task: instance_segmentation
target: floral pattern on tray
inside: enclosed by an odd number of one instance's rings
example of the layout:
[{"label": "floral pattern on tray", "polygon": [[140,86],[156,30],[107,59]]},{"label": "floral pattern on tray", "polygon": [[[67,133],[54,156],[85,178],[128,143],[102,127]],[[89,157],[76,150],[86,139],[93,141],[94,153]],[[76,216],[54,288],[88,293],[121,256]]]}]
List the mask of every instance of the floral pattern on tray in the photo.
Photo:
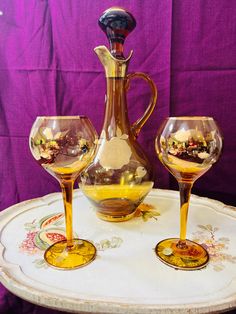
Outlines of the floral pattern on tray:
[{"label": "floral pattern on tray", "polygon": [[[44,268],[48,267],[42,256],[42,252],[46,250],[49,246],[58,241],[66,239],[64,225],[64,213],[56,213],[46,216],[45,216],[38,220],[34,219],[32,222],[28,222],[23,225],[26,231],[26,238],[20,243],[19,248],[20,251],[29,255],[41,255],[40,258],[36,258],[33,262],[35,266],[40,268],[44,267]],[[215,271],[222,271],[225,267],[225,262],[236,263],[236,257],[227,253],[228,248],[230,241],[228,237],[217,237],[218,227],[214,227],[210,224],[205,225],[197,225],[198,230],[192,234],[192,240],[204,246],[210,254],[210,263]],[[160,214],[152,205],[143,203],[138,208],[135,215],[137,217],[142,217],[143,221],[151,219],[157,220],[157,218]],[[104,239],[94,244],[98,251],[103,251],[108,249],[119,248],[124,241],[119,237],[113,235],[111,239]],[[74,232],[74,236],[77,237],[77,236]]]},{"label": "floral pattern on tray", "polygon": [[225,267],[224,262],[236,263],[236,256],[231,255],[224,252],[228,250],[228,246],[230,242],[229,238],[225,237],[217,237],[216,233],[219,231],[219,227],[214,227],[210,224],[206,224],[208,225],[198,225],[198,229],[199,230],[194,233],[193,234],[193,238],[192,240],[196,242],[201,244],[202,246],[206,248],[210,256],[210,262],[213,267],[214,271],[222,271]]},{"label": "floral pattern on tray", "polygon": [[[66,238],[65,229],[60,226],[64,226],[64,213],[55,213],[50,215],[46,216],[39,220],[34,219],[32,222],[28,222],[23,225],[26,231],[26,238],[20,243],[19,248],[20,252],[25,253],[29,255],[42,255],[42,252],[46,250],[49,246],[58,241],[65,240]],[[120,247],[123,241],[121,238],[114,236],[110,239],[104,239],[97,243],[94,243],[98,251],[102,251],[106,250]],[[33,262],[37,268],[47,268],[48,266],[44,259],[42,257],[34,260]],[[76,233],[74,233],[74,237],[77,237]]]}]

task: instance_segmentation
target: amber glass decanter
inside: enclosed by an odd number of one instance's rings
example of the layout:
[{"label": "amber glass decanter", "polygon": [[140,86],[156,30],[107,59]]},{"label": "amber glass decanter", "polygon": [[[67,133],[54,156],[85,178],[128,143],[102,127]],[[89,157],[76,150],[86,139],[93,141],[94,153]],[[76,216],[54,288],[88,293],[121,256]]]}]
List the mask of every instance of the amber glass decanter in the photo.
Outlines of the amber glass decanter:
[{"label": "amber glass decanter", "polygon": [[[151,189],[153,185],[152,176],[152,169],[147,157],[142,149],[136,139],[141,129],[153,111],[157,98],[157,90],[153,81],[145,73],[139,73],[127,74],[127,69],[132,53],[126,59],[123,54],[123,47],[124,41],[127,36],[136,26],[136,22],[133,16],[125,10],[116,6],[105,11],[99,20],[99,25],[107,36],[110,43],[110,50],[105,46],[99,46],[94,49],[105,69],[107,85],[106,104],[104,123],[98,143],[97,151],[94,161],[86,170],[81,177],[81,182],[80,186],[83,192],[95,207],[98,217],[107,221],[124,221],[133,217],[136,209]],[[149,85],[151,89],[151,98],[148,106],[143,116],[131,125],[128,117],[126,95],[131,79],[136,77],[144,79]]]}]

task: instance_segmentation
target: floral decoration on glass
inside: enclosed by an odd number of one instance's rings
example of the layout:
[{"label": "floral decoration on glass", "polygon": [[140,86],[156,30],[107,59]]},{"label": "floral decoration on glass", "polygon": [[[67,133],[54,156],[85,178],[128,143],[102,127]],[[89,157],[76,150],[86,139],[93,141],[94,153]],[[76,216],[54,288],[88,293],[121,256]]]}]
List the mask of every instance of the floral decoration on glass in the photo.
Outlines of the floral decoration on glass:
[{"label": "floral decoration on glass", "polygon": [[205,248],[197,243],[186,239],[188,210],[190,201],[191,190],[193,185],[196,180],[209,170],[218,159],[220,155],[222,147],[222,136],[218,127],[213,118],[209,117],[171,117],[166,119],[159,129],[156,138],[156,151],[159,159],[166,168],[175,178],[178,182],[180,194],[180,234],[179,238],[171,238],[160,241],[156,246],[155,251],[159,259],[166,264],[175,268],[185,270],[190,270],[199,269],[205,267],[209,261],[209,254]]},{"label": "floral decoration on glass", "polygon": [[72,212],[73,192],[74,182],[87,165],[91,163],[94,157],[97,141],[97,134],[92,124],[88,118],[84,116],[58,116],[56,117],[37,117],[32,127],[30,134],[30,148],[33,156],[42,167],[55,178],[59,181],[62,191],[65,213],[66,238],[59,240],[46,249],[44,257],[48,264],[59,269],[72,269],[84,266],[94,260],[96,255],[96,249],[94,245],[87,240],[73,237],[72,222]]},{"label": "floral decoration on glass", "polygon": [[[135,27],[136,22],[132,14],[123,8],[111,7],[105,11],[99,19],[99,25],[107,37],[110,43],[110,51],[106,46],[100,45],[94,49],[98,57],[104,68],[107,86],[106,91],[104,120],[95,157],[93,163],[86,168],[82,175],[80,186],[81,190],[91,203],[100,219],[112,222],[119,222],[126,221],[133,218],[137,208],[152,189],[153,183],[152,166],[145,151],[136,140],[142,128],[152,113],[156,104],[157,98],[157,90],[154,82],[147,74],[139,72],[128,74],[128,67],[132,53],[131,51],[128,57],[124,57],[124,43],[125,39]],[[132,124],[129,120],[127,105],[127,97],[126,95],[132,80],[138,78],[144,80],[148,85],[150,89],[150,99],[145,111],[139,119]]]}]

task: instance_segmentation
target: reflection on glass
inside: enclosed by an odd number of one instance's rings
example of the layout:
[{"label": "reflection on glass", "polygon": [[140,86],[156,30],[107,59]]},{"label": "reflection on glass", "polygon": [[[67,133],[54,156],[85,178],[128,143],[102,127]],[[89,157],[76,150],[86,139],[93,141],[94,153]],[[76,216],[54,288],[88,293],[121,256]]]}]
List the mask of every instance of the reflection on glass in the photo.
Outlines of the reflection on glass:
[{"label": "reflection on glass", "polygon": [[187,218],[191,191],[194,182],[201,176],[210,169],[212,165],[216,162],[220,154],[222,147],[222,137],[216,123],[213,118],[207,117],[179,117],[175,118],[169,118],[165,120],[158,132],[156,139],[156,151],[161,162],[176,179],[178,181],[180,193],[180,238],[169,238],[158,243],[155,249],[157,256],[165,263],[175,268],[188,270],[199,269],[205,266],[208,262],[209,256],[205,248],[194,242],[186,239]]},{"label": "reflection on glass", "polygon": [[38,117],[32,127],[30,135],[30,148],[33,155],[37,162],[50,174],[59,181],[62,191],[65,211],[66,233],[66,239],[55,243],[46,250],[44,257],[48,264],[60,269],[71,269],[80,267],[86,265],[94,259],[96,254],[96,249],[93,244],[86,240],[73,238],[72,221],[72,198],[74,182],[81,172],[92,160],[94,156],[97,139],[96,132],[88,118],[80,116],[65,117],[61,116],[59,117]]}]

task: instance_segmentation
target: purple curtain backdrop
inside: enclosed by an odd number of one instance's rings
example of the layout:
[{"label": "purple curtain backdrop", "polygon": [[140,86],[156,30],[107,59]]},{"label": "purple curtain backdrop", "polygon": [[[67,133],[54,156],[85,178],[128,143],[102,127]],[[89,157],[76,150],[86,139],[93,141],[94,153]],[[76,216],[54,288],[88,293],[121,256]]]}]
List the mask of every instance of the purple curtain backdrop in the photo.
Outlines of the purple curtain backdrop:
[{"label": "purple curtain backdrop", "polygon": [[[154,167],[156,188],[176,188],[176,183],[160,165],[154,151],[154,140],[157,129],[164,117],[179,115],[212,115],[218,122],[224,134],[224,152],[219,162],[195,184],[194,193],[216,198],[229,204],[236,205],[236,130],[235,126],[236,116],[236,0],[180,0],[118,0],[114,1],[104,0],[0,0],[0,164],[0,210],[18,202],[47,194],[58,190],[58,183],[34,162],[28,147],[28,137],[31,126],[36,117],[40,115],[74,115],[83,114],[89,116],[99,133],[102,125],[104,110],[105,80],[103,69],[93,50],[97,45],[107,44],[107,40],[97,24],[97,19],[106,8],[116,5],[124,7],[131,11],[137,20],[137,27],[126,41],[126,55],[132,48],[134,51],[129,72],[141,71],[150,75],[156,83],[159,91],[157,108],[142,130],[139,140],[145,149]],[[0,291],[0,313],[20,313],[51,314],[58,312],[33,305],[14,296],[2,287]],[[128,96],[130,121],[135,121],[145,110],[149,97],[149,90],[142,82],[134,81]]]}]

